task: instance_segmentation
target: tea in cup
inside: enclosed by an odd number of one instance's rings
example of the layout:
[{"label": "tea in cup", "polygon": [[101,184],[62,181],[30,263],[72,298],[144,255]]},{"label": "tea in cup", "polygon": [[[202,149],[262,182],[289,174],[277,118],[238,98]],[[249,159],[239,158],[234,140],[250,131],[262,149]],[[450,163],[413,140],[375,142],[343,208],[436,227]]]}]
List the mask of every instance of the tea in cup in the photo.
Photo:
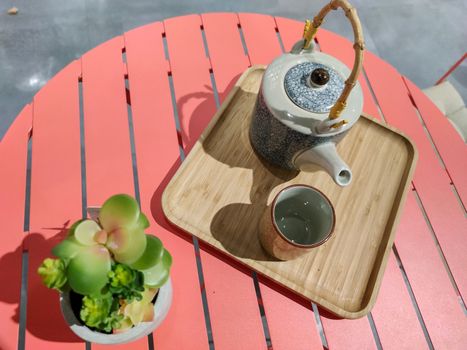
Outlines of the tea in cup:
[{"label": "tea in cup", "polygon": [[315,188],[305,185],[292,185],[282,190],[277,194],[272,203],[266,210],[260,222],[260,241],[265,250],[271,255],[281,260],[286,260],[293,259],[308,252],[313,248],[322,244],[329,239],[334,229],[335,223],[335,214],[333,206],[327,197],[321,192]]}]

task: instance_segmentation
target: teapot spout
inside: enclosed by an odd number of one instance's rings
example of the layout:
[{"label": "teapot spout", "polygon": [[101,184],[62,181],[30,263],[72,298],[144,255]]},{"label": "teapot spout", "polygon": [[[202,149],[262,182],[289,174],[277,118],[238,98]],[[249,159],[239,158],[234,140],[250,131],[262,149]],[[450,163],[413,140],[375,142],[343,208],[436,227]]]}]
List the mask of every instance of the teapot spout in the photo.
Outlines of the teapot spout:
[{"label": "teapot spout", "polygon": [[337,184],[343,187],[349,185],[352,179],[352,173],[349,167],[339,156],[336,149],[335,143],[331,142],[326,142],[326,143],[316,146],[303,152],[296,157],[294,163],[297,168],[303,171],[310,170],[310,165],[317,164],[326,170]]}]

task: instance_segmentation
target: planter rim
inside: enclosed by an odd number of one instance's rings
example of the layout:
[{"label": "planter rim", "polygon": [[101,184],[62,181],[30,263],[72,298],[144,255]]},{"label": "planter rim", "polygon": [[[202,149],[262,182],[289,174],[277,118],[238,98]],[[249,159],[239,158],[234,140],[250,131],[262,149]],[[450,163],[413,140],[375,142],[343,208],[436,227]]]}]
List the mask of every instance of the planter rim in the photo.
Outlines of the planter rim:
[{"label": "planter rim", "polygon": [[150,322],[142,322],[136,326],[124,332],[115,334],[107,334],[94,331],[82,324],[75,315],[71,307],[70,296],[69,290],[60,294],[60,304],[63,316],[71,329],[76,335],[84,340],[94,343],[105,344],[118,344],[130,342],[136,340],[149,334],[155,330],[162,322],[165,318],[170,308],[172,301],[172,284],[170,276],[166,283],[159,289],[154,307],[154,319]]}]

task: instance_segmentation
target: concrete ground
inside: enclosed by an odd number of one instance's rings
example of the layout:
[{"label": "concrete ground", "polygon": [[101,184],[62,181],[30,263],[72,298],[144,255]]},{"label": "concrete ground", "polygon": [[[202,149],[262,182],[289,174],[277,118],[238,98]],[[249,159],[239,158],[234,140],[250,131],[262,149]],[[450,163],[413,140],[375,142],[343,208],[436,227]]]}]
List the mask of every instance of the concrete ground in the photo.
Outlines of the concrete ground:
[{"label": "concrete ground", "polygon": [[[128,30],[151,22],[185,14],[209,12],[253,12],[270,14],[302,20],[314,16],[327,0],[238,0],[234,1],[196,0],[35,0],[5,0],[0,3],[0,139],[20,110],[47,81],[68,63],[90,49],[107,40]],[[386,1],[364,0],[350,0],[357,9],[363,25],[367,48],[386,60],[422,88],[433,85],[467,49],[467,0],[394,0]],[[342,13],[332,13],[323,26],[351,39],[351,29]],[[461,90],[466,102],[467,63],[459,68],[453,78],[454,82]],[[7,10],[14,6],[20,10],[14,17],[7,14]]]}]

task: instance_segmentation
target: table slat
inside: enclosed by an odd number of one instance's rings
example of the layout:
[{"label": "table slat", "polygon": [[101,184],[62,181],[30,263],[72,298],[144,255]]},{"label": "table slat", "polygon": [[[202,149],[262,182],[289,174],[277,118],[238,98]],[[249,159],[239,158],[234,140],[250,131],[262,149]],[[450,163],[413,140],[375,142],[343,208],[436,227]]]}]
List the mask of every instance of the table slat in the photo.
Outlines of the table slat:
[{"label": "table slat", "polygon": [[99,206],[110,196],[117,193],[126,193],[134,196],[131,149],[130,144],[124,76],[124,67],[122,57],[123,37],[116,37],[88,52],[82,58],[84,117],[87,197],[87,206]]},{"label": "table slat", "polygon": [[342,349],[347,350],[353,349],[357,350],[364,349],[376,349],[377,347],[369,325],[369,323],[366,317],[364,318],[352,320],[342,319],[336,319],[326,313],[322,313],[321,318],[326,338],[328,343],[329,349],[336,350]]},{"label": "table slat", "polygon": [[178,117],[181,126],[183,147],[187,153],[195,143],[198,137],[202,132],[215,111],[215,101],[212,92],[211,81],[209,71],[211,67],[203,46],[203,40],[201,34],[201,18],[197,15],[188,15],[190,16],[177,17],[164,21],[165,30],[169,55],[169,59],[172,70],[173,82],[176,95],[176,102],[178,113]]},{"label": "table slat", "polygon": [[[82,67],[84,114],[87,202],[87,206],[99,206],[110,196],[119,193],[124,193],[135,196],[127,105],[124,75],[125,71],[123,62],[122,51],[124,44],[122,36],[110,40],[85,54],[82,58]],[[115,347],[121,349],[148,349],[148,343],[145,337],[129,344],[124,344]],[[103,345],[93,343],[92,348],[96,349],[107,348]]]},{"label": "table slat", "polygon": [[[216,111],[208,63],[203,46],[201,27],[202,22],[200,16],[192,15],[164,21],[177,103],[184,139],[184,148],[187,153]],[[237,348],[254,349],[261,349],[266,347],[254,286],[249,275],[244,274],[201,249],[200,253],[203,266],[209,309],[213,331],[214,344],[221,349],[233,349]],[[206,31],[209,49],[216,52],[216,41],[211,42],[210,30]],[[225,40],[235,45],[235,38],[227,36]],[[223,66],[219,66],[215,71],[221,78]],[[190,43],[187,56],[187,48],[182,45],[186,41]],[[238,315],[242,315],[243,322],[238,322]],[[233,33],[226,30],[223,34],[228,35]],[[210,27],[210,23],[205,23],[206,29]],[[228,16],[225,21],[230,21]],[[216,59],[216,53],[212,59]]]},{"label": "table slat", "polygon": [[222,103],[244,70],[250,66],[249,58],[245,53],[242,44],[238,26],[239,21],[237,15],[233,13],[212,13],[200,15],[201,17],[208,46],[210,60],[214,75],[217,89],[220,101]]},{"label": "table slat", "polygon": [[443,114],[415,84],[408,79],[404,78],[406,84],[420,114],[430,134],[433,139],[434,143],[442,158],[449,174],[463,203],[464,207],[467,207],[467,147],[453,126]]},{"label": "table slat", "polygon": [[[383,348],[406,349],[424,349],[428,347],[422,328],[418,319],[400,270],[397,264],[395,255],[391,252],[381,284],[381,287],[377,299],[372,311],[372,314],[379,337]],[[402,234],[399,229],[398,234]]]},{"label": "table slat", "polygon": [[[37,94],[34,98],[34,117],[33,121],[32,164],[31,190],[30,231],[40,230],[46,227],[57,227],[68,226],[82,217],[80,134],[80,116],[78,79],[81,73],[81,61],[74,61],[48,82]],[[44,237],[49,238],[56,234],[53,230],[43,231]]]},{"label": "table slat", "polygon": [[284,51],[289,53],[294,44],[302,38],[304,26],[304,22],[282,17],[274,17],[275,21],[278,32],[283,45]]},{"label": "table slat", "polygon": [[2,231],[2,243],[0,247],[0,283],[2,287],[0,294],[0,342],[0,349],[10,350],[18,348],[21,277],[21,269],[23,248],[22,243],[24,236],[23,227],[24,223],[27,153],[29,133],[32,125],[32,105],[26,105],[20,113],[5,135],[0,144],[0,161],[3,166],[0,172],[0,191],[1,195],[0,206],[0,218],[3,224]]},{"label": "table slat", "polygon": [[[26,347],[37,349],[56,349],[63,348],[62,341],[71,349],[84,349],[84,342],[72,333],[61,314],[57,292],[46,288],[37,274],[37,270],[44,258],[51,257],[51,248],[66,235],[66,230],[73,222],[81,218],[81,174],[80,151],[79,101],[78,80],[81,70],[80,61],[74,61],[60,72],[39,91],[34,98],[31,177],[30,232],[27,238],[29,255]],[[44,322],[44,315],[47,315],[48,322]]]},{"label": "table slat", "polygon": [[[372,311],[372,315],[383,347],[391,347],[396,345],[396,342],[404,342],[406,346],[421,347],[426,345],[422,329],[420,325],[414,308],[401,274],[397,265],[394,254],[391,252],[375,307]],[[353,64],[354,51],[351,42],[344,38],[325,30],[321,29],[318,33],[318,39],[321,49],[341,60],[351,68]],[[359,78],[360,83],[364,94],[364,111],[380,120],[381,118],[372,94],[362,73]],[[393,336],[398,333],[398,337]]]},{"label": "table slat", "polygon": [[282,52],[276,31],[276,24],[274,18],[270,16],[248,13],[239,13],[238,15],[244,38],[251,64],[260,64],[267,65],[274,59],[279,56]]},{"label": "table slat", "polygon": [[411,191],[407,198],[406,208],[401,219],[399,233],[395,240],[395,244],[402,261],[424,321],[435,349],[464,349],[467,342],[467,319],[463,313],[441,260],[436,258],[437,250],[415,198],[415,192]]},{"label": "table slat", "polygon": [[262,282],[263,278],[259,278],[263,303],[268,322],[273,349],[281,349],[285,350],[292,349],[297,350],[322,349],[323,347],[317,328],[314,314],[310,302],[308,307],[290,298],[287,294],[282,294],[269,285],[275,282]]},{"label": "table slat", "polygon": [[[374,55],[368,52],[365,57],[364,65],[369,79],[385,118],[387,122],[405,132],[413,141],[416,145],[419,153],[419,159],[413,181],[429,220],[431,224],[461,293],[465,296],[467,288],[467,275],[464,270],[467,263],[467,241],[464,236],[467,231],[467,221],[455,195],[451,190],[449,177],[440,163],[426,135],[415,111],[414,107],[410,101],[406,87],[401,77],[396,70]],[[389,89],[392,93],[387,93]]]},{"label": "table slat", "polygon": [[177,235],[171,232],[163,214],[160,203],[162,191],[180,164],[179,149],[171,99],[167,69],[162,39],[163,27],[161,21],[125,33],[125,44],[128,69],[132,111],[141,205],[143,212],[147,213],[151,223],[148,231],[158,236],[174,258],[171,271],[174,294],[172,307],[166,319],[154,333],[155,349],[188,349],[194,347],[198,349],[208,348],[208,343],[201,297],[199,291],[199,284],[193,245]]}]

